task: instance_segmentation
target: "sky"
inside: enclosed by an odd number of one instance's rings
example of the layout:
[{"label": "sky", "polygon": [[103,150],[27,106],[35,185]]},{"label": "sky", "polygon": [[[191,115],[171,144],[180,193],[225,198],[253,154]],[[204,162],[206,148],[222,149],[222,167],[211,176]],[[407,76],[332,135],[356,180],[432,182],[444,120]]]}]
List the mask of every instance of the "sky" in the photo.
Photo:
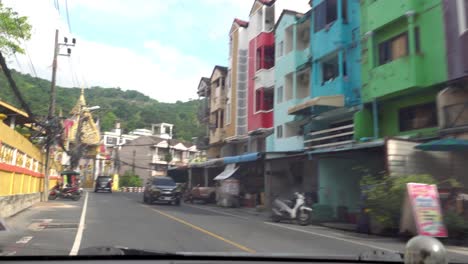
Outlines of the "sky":
[{"label": "sky", "polygon": [[[197,98],[196,91],[200,77],[209,77],[215,64],[226,66],[228,59],[229,30],[234,18],[247,19],[254,0],[68,0],[1,0],[4,5],[12,8],[22,16],[27,16],[33,27],[31,40],[23,44],[28,54],[24,55],[19,54],[9,58],[9,65],[19,71],[50,80],[55,30],[59,28],[59,40],[76,38],[77,42],[70,57],[60,56],[58,60],[57,84],[66,87],[81,87],[88,88],[92,86],[111,87],[119,87],[125,90],[137,90],[159,101],[166,102],[185,101]],[[308,2],[308,0],[286,0],[293,2]],[[66,54],[66,48],[62,47],[61,52]],[[69,22],[67,23],[67,5]]]}]

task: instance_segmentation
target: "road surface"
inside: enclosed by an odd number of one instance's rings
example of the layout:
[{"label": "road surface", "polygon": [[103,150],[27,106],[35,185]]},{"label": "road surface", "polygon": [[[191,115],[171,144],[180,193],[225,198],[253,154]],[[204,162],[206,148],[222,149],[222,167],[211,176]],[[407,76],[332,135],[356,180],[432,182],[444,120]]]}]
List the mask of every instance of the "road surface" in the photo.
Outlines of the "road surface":
[{"label": "road surface", "polygon": [[[98,193],[88,192],[80,201],[60,200],[40,203],[7,220],[8,232],[0,232],[0,255],[73,255],[85,248],[100,246],[118,246],[168,252],[232,252],[255,253],[281,253],[304,254],[316,256],[355,256],[361,253],[377,250],[389,252],[404,252],[404,242],[389,238],[363,235],[312,225],[304,227],[286,223],[276,224],[261,216],[257,216],[234,210],[199,204],[192,205],[184,204],[180,206],[158,205],[146,205],[142,203],[142,193]],[[468,263],[468,249],[460,247],[448,247],[451,259]]]}]

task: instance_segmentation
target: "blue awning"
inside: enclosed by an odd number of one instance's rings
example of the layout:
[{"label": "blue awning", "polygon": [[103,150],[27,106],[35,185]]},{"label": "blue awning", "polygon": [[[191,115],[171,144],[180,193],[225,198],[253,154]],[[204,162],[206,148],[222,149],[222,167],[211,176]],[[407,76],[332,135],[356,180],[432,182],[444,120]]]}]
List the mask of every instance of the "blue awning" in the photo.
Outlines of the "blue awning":
[{"label": "blue awning", "polygon": [[223,158],[215,158],[217,159],[206,160],[208,161],[200,162],[191,163],[187,166],[190,168],[206,168],[215,167],[219,167],[224,165]]},{"label": "blue awning", "polygon": [[447,139],[442,139],[430,141],[422,144],[416,145],[415,148],[420,150],[427,151],[468,151],[468,140],[457,139],[453,138],[445,138]]},{"label": "blue awning", "polygon": [[224,157],[224,163],[227,164],[238,163],[255,161],[262,158],[262,154],[257,152],[253,153],[245,154],[244,155],[234,156]]}]

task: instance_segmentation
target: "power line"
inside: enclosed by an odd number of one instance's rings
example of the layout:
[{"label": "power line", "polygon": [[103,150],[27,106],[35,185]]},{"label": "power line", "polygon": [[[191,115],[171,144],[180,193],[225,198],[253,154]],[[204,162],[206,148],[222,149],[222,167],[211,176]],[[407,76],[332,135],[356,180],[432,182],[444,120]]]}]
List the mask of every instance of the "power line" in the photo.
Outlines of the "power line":
[{"label": "power line", "polygon": [[68,1],[66,0],[65,0],[65,4],[66,12],[67,22],[70,34],[71,33],[72,33],[71,25],[70,20],[68,5]]}]

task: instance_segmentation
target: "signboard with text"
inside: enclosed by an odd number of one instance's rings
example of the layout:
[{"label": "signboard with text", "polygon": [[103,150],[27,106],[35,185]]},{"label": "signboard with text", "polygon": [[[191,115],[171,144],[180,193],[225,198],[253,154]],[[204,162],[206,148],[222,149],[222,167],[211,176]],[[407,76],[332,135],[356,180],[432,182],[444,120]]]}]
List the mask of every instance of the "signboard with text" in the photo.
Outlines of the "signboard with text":
[{"label": "signboard with text", "polygon": [[441,211],[439,196],[436,185],[432,185],[416,183],[407,183],[408,196],[412,211],[414,222],[416,226],[418,234],[420,235],[436,237],[447,237],[447,231],[443,223],[443,219]]}]

